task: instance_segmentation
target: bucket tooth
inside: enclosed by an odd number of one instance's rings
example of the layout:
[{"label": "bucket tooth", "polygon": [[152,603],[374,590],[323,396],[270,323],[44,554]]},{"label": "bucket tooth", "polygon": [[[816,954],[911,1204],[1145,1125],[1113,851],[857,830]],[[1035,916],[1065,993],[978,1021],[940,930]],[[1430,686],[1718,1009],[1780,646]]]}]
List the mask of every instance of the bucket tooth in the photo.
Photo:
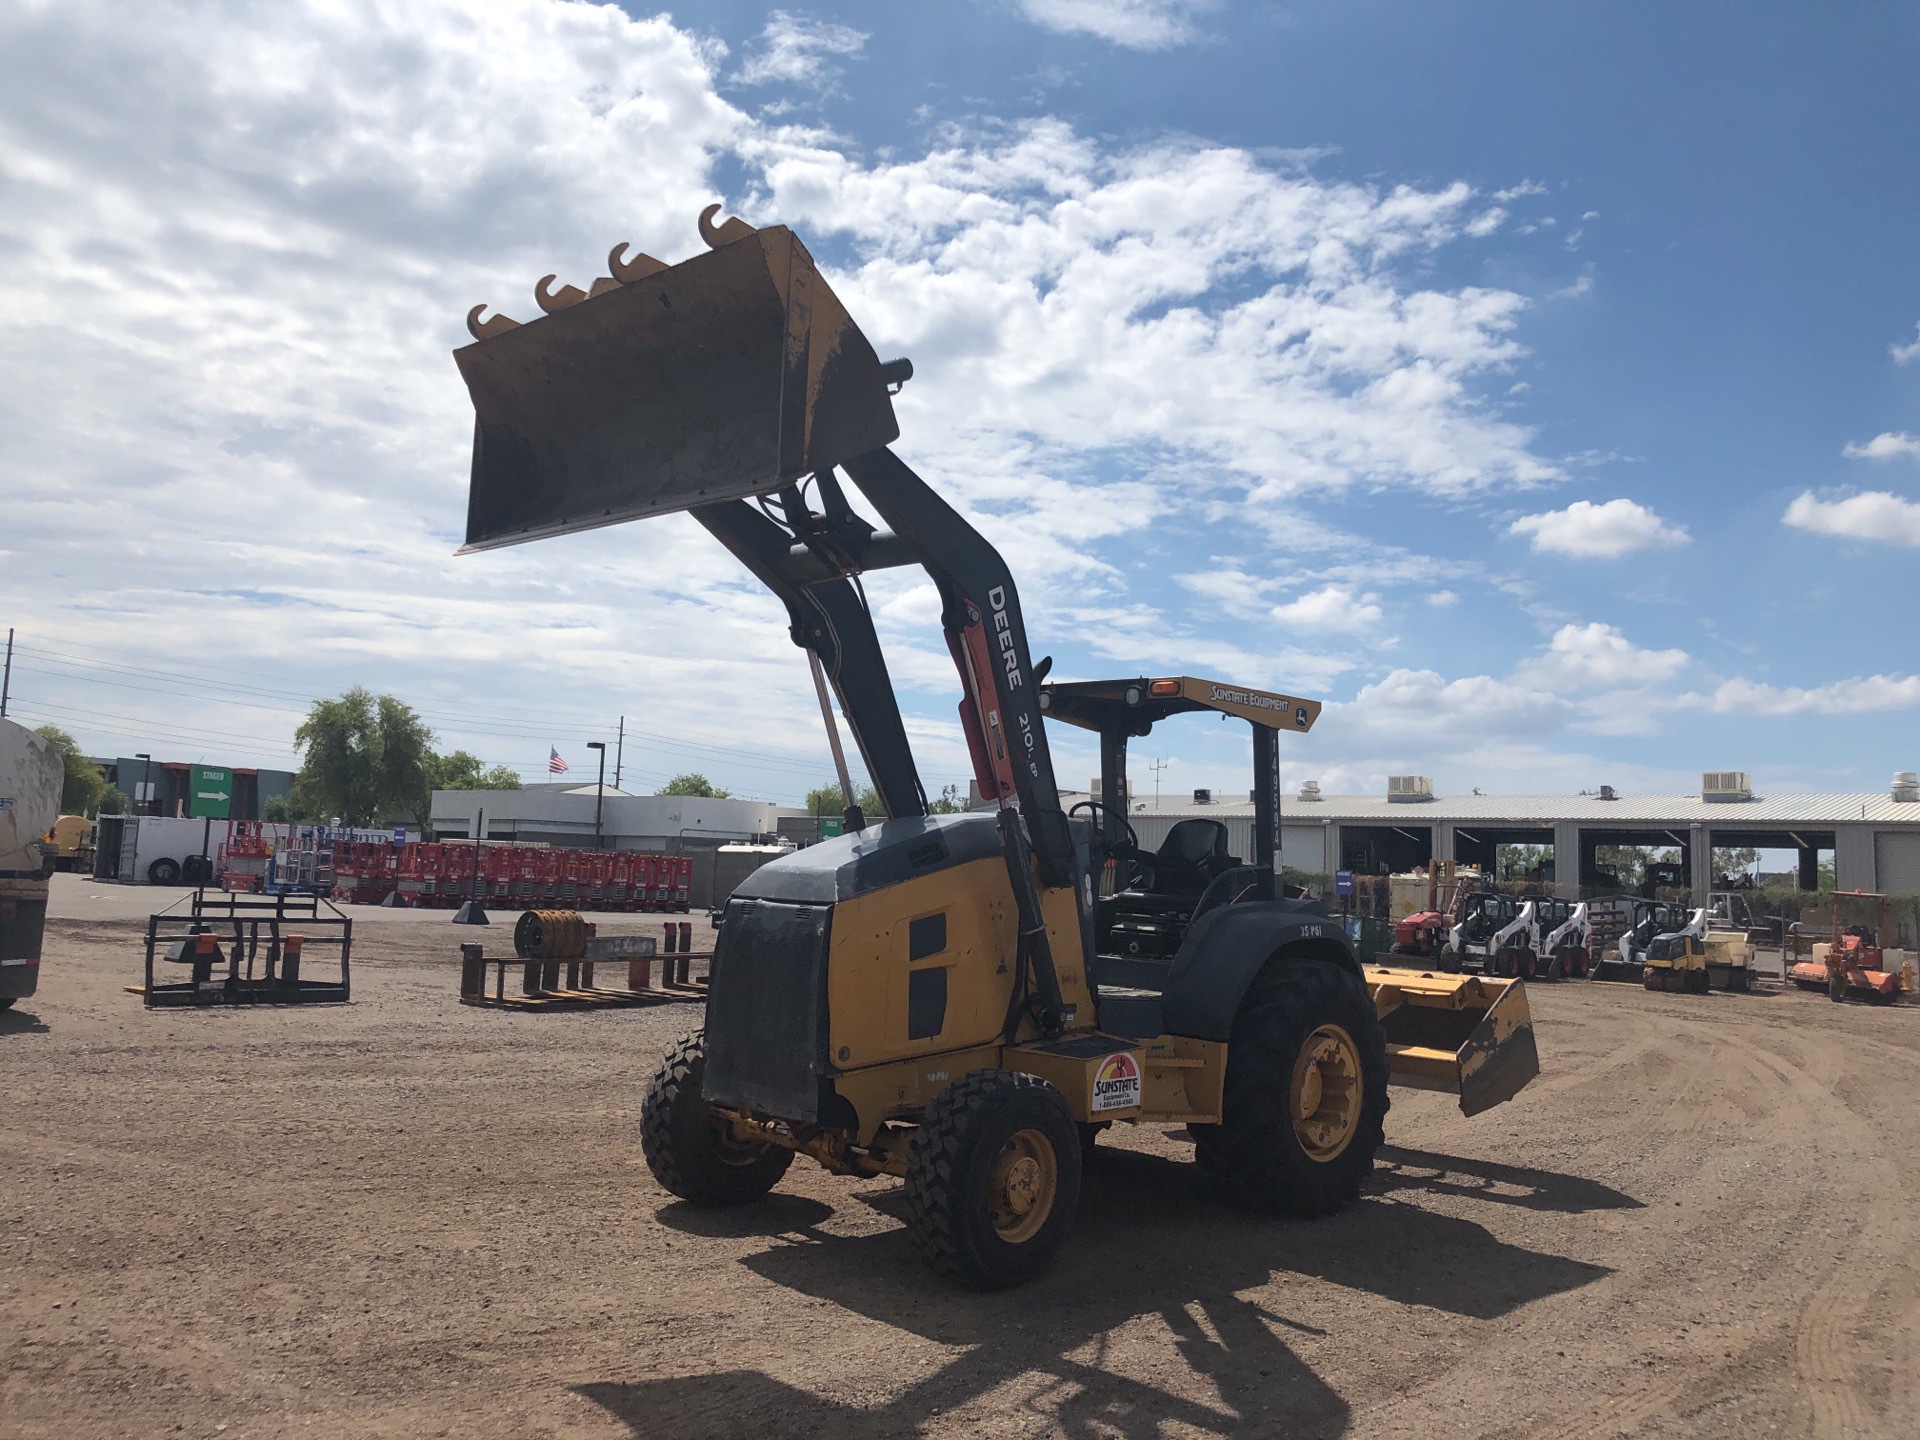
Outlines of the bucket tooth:
[{"label": "bucket tooth", "polygon": [[593,298],[612,291],[618,289],[621,282],[612,277],[605,276],[594,279],[588,293],[588,297]]},{"label": "bucket tooth", "polygon": [[486,303],[472,307],[467,316],[467,328],[476,340],[483,340],[519,327],[520,323],[504,315],[497,314],[483,322],[479,318],[482,312],[487,309]]},{"label": "bucket tooth", "polygon": [[612,248],[608,256],[608,267],[613,278],[622,284],[631,284],[668,268],[665,263],[643,252],[636,251],[630,262],[622,259],[623,253],[630,248],[630,242],[623,241]]},{"label": "bucket tooth", "polygon": [[707,207],[701,212],[698,223],[699,231],[703,240],[710,248],[715,249],[756,234],[756,229],[736,217],[730,217],[716,228],[711,221],[722,208],[722,204],[716,203]]},{"label": "bucket tooth", "polygon": [[571,285],[562,286],[556,293],[550,289],[557,276],[550,274],[540,279],[535,288],[535,298],[541,309],[550,315],[578,304],[589,298],[586,293]]}]

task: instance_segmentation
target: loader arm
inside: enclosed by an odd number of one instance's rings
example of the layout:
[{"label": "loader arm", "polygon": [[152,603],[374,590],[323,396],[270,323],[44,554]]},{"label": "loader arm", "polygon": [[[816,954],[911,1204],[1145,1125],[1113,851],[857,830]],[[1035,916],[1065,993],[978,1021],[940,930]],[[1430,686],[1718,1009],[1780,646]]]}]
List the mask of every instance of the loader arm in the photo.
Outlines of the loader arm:
[{"label": "loader arm", "polygon": [[793,643],[818,655],[888,817],[901,818],[927,814],[926,801],[884,657],[866,604],[845,575],[819,579],[820,566],[810,556],[793,556],[794,537],[747,501],[738,500],[694,508],[691,514],[787,606]]}]

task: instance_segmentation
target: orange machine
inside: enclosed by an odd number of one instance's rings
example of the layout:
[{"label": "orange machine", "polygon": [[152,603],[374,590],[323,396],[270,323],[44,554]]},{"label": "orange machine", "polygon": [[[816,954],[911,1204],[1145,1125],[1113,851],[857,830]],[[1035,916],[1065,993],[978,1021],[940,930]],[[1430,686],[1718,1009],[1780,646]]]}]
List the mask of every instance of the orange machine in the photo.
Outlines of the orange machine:
[{"label": "orange machine", "polygon": [[[1838,1003],[1852,993],[1866,999],[1888,1004],[1897,1001],[1905,986],[1903,974],[1885,969],[1882,938],[1889,932],[1889,904],[1886,896],[1857,891],[1835,894],[1831,940],[1824,948],[1816,945],[1813,959],[1792,965],[1788,976],[1804,989],[1826,989],[1830,999]],[[1843,908],[1861,912],[1863,902],[1878,902],[1876,924],[1855,923],[1843,925]]]}]

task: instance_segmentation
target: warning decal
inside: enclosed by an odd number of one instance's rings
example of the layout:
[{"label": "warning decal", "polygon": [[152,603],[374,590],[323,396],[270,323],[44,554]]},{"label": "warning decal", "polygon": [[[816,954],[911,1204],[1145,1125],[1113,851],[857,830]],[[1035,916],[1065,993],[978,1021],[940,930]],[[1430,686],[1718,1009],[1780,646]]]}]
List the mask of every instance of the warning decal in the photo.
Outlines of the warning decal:
[{"label": "warning decal", "polygon": [[1120,1052],[1109,1056],[1101,1064],[1094,1079],[1091,1109],[1095,1112],[1138,1107],[1141,1103],[1141,1080],[1139,1066],[1130,1052]]}]

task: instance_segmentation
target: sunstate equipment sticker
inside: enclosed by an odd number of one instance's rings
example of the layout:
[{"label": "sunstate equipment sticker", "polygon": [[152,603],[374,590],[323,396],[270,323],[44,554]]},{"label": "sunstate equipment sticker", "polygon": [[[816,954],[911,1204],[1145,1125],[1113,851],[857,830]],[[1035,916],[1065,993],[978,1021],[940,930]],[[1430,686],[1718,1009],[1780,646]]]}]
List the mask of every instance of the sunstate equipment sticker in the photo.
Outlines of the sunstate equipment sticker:
[{"label": "sunstate equipment sticker", "polygon": [[1094,1079],[1091,1110],[1095,1112],[1138,1107],[1141,1103],[1141,1080],[1139,1067],[1130,1052],[1120,1052],[1109,1056],[1102,1063]]}]

